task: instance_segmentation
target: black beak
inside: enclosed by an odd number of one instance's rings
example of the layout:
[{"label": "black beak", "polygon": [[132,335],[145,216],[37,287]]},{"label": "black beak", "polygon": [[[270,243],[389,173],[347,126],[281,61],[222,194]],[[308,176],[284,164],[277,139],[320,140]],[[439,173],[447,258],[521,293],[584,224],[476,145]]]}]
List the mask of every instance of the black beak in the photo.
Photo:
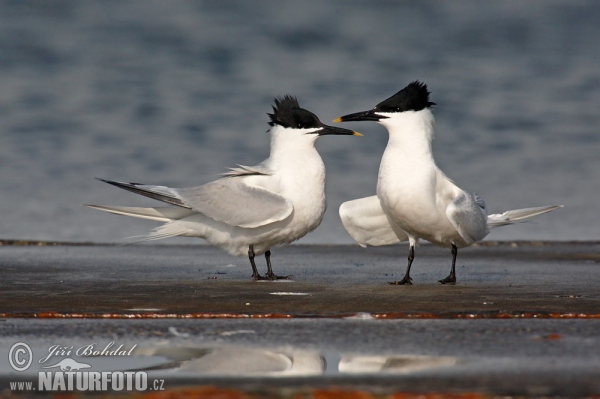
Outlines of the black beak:
[{"label": "black beak", "polygon": [[354,131],[342,128],[334,127],[326,125],[322,125],[322,129],[315,132],[316,133],[321,136],[324,135],[348,135],[361,136],[363,135],[359,133]]},{"label": "black beak", "polygon": [[389,118],[388,117],[381,115],[376,114],[374,110],[368,110],[370,111],[365,111],[346,115],[338,118],[333,121],[334,122],[362,121],[378,121],[381,119]]}]

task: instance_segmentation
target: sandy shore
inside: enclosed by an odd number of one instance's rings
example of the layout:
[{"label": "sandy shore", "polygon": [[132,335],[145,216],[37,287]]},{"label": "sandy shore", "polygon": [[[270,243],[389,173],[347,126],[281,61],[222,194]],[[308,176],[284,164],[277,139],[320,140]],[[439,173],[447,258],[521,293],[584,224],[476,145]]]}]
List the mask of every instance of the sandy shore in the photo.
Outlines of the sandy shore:
[{"label": "sandy shore", "polygon": [[[451,259],[449,251],[428,245],[418,247],[412,271],[414,286],[394,286],[387,283],[401,278],[405,270],[406,246],[396,246],[364,249],[356,246],[307,246],[295,245],[273,249],[273,268],[277,274],[294,275],[293,279],[273,282],[252,281],[249,260],[229,256],[217,249],[206,246],[139,246],[8,245],[2,246],[0,313],[5,317],[62,314],[84,314],[89,317],[95,314],[184,315],[253,315],[272,314],[296,316],[332,316],[363,312],[399,317],[427,316],[438,317],[460,317],[466,314],[493,317],[514,316],[575,315],[591,317],[600,315],[600,243],[494,243],[460,250],[457,265],[457,285],[441,285],[436,282],[448,274]],[[260,272],[266,269],[263,258],[256,258]]]},{"label": "sandy shore", "polygon": [[[321,397],[389,397],[394,394],[416,394],[570,396],[600,394],[600,288],[600,243],[488,243],[460,251],[457,266],[458,284],[444,287],[436,282],[449,273],[450,251],[426,245],[418,248],[412,274],[414,286],[393,286],[386,283],[402,276],[405,266],[406,246],[364,249],[353,246],[292,246],[272,249],[275,273],[295,275],[291,281],[253,282],[246,259],[234,258],[208,246],[165,246],[57,245],[2,242],[0,268],[0,388],[12,395],[32,393],[12,390],[10,382],[36,380],[41,360],[55,344],[73,347],[120,345],[135,349],[129,357],[74,357],[78,362],[90,364],[93,370],[143,370],[153,380],[163,380],[167,394],[200,395],[204,397]],[[14,342],[25,342],[33,349],[34,367],[17,374],[6,360]],[[266,269],[261,258],[258,269]]]}]

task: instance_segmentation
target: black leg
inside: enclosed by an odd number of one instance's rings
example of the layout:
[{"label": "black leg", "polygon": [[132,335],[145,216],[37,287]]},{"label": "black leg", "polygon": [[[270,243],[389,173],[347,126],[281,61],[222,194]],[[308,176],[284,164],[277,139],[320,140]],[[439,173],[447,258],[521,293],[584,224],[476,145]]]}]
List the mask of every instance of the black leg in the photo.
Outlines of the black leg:
[{"label": "black leg", "polygon": [[450,275],[445,278],[441,280],[439,280],[439,283],[444,284],[456,284],[455,266],[457,254],[457,248],[453,243],[452,245],[452,251],[451,249],[452,257],[452,265]]},{"label": "black leg", "polygon": [[292,275],[284,276],[280,276],[276,275],[273,273],[270,259],[271,254],[270,250],[265,251],[265,256],[268,272],[267,270],[266,278],[271,280],[282,279],[290,279],[294,277]]},{"label": "black leg", "polygon": [[402,280],[399,281],[389,282],[389,284],[396,285],[412,285],[412,279],[409,274],[410,274],[410,271],[412,263],[414,259],[414,246],[410,246],[408,260],[408,264],[407,269],[405,275]]},{"label": "black leg", "polygon": [[257,280],[264,278],[259,274],[254,260],[255,254],[253,250],[253,245],[250,245],[248,250],[248,254],[250,262],[252,267],[253,273],[251,277]]}]

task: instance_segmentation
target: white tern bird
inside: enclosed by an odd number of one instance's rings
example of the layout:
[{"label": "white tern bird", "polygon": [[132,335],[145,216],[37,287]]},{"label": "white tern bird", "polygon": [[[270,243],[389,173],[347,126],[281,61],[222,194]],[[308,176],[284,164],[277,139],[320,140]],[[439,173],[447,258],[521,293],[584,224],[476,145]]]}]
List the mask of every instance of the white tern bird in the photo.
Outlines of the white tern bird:
[{"label": "white tern bird", "polygon": [[432,153],[432,142],[434,131],[434,118],[430,109],[435,103],[429,101],[429,91],[424,83],[414,81],[394,95],[375,106],[372,110],[350,114],[338,118],[333,122],[364,121],[376,121],[389,131],[389,140],[382,157],[378,176],[377,195],[346,202],[341,205],[339,211],[342,222],[349,234],[362,246],[371,245],[376,246],[408,241],[410,245],[407,270],[403,279],[389,284],[412,284],[410,270],[414,257],[414,247],[423,239],[440,246],[451,248],[452,264],[450,275],[438,282],[443,284],[456,282],[455,265],[458,248],[466,247],[483,239],[492,228],[509,224],[554,210],[563,206],[548,206],[506,211],[501,214],[488,215],[484,201],[475,194],[471,195],[458,187],[436,166]]},{"label": "white tern bird", "polygon": [[[177,236],[200,237],[236,256],[248,255],[251,264],[254,279],[270,279],[288,278],[292,276],[277,276],[273,273],[270,260],[270,248],[275,245],[292,243],[316,228],[321,222],[326,208],[325,193],[325,166],[315,147],[316,138],[325,135],[362,135],[350,130],[324,125],[315,114],[301,107],[295,97],[287,95],[282,98],[276,98],[270,118],[270,157],[258,165],[232,168],[216,181],[198,187],[186,188],[176,188],[101,180],[112,185],[167,203],[172,206],[147,208],[85,205],[89,207],[117,214],[166,222],[144,237],[141,241],[153,240]],[[267,272],[265,277],[259,275],[253,257],[265,253]]]}]

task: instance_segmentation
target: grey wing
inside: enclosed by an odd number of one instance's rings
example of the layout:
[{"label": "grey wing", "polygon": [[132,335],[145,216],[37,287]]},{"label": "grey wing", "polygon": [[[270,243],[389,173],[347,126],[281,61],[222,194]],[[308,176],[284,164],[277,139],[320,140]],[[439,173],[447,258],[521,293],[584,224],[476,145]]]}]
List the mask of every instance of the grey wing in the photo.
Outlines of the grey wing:
[{"label": "grey wing", "polygon": [[489,232],[487,225],[487,213],[484,201],[476,195],[472,196],[462,191],[454,200],[450,202],[446,210],[446,216],[467,244],[472,244],[483,239]]},{"label": "grey wing", "polygon": [[144,185],[139,183],[128,183],[99,179],[107,183],[126,190],[173,205],[195,211],[221,222],[236,226],[247,228],[254,228],[285,219],[293,212],[293,204],[287,199],[271,191],[255,186],[250,186],[244,183],[244,176],[222,178],[202,186],[190,188],[171,188],[163,186]]},{"label": "grey wing", "polygon": [[245,184],[242,178],[231,177],[222,179],[194,188],[171,189],[174,194],[192,209],[221,222],[245,228],[255,228],[283,220],[293,212],[293,205],[291,201],[278,194],[262,188]]}]

